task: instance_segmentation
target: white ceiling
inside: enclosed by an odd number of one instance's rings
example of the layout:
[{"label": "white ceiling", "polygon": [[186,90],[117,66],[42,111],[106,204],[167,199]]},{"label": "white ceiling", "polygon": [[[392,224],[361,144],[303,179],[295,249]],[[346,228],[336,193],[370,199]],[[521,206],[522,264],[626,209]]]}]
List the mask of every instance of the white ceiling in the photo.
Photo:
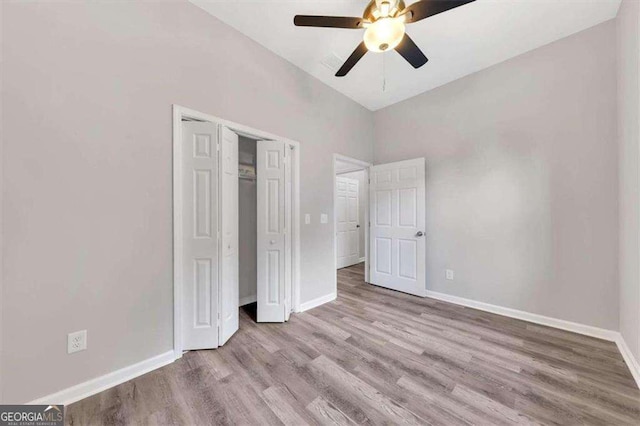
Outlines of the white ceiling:
[{"label": "white ceiling", "polygon": [[294,0],[260,0],[246,1],[190,0],[190,1],[304,70],[340,92],[373,111],[406,99],[613,18],[616,16],[621,0],[480,0],[407,26],[407,32],[428,57],[430,62],[416,71],[394,51],[381,54],[369,53],[343,78],[333,77],[337,68],[333,69],[322,63],[335,54],[341,62],[348,57],[362,39],[363,30],[294,27],[292,18],[297,14],[360,16],[368,0]]}]

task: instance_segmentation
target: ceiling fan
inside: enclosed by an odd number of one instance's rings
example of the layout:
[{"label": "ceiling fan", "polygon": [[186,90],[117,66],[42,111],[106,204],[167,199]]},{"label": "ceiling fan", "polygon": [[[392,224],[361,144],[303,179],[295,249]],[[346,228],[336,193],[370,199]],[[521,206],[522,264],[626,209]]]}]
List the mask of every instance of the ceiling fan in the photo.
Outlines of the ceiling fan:
[{"label": "ceiling fan", "polygon": [[371,0],[365,9],[362,18],[353,17],[297,15],[294,18],[294,25],[299,26],[352,29],[365,29],[363,40],[338,71],[335,75],[339,77],[345,76],[368,51],[377,52],[383,52],[394,49],[416,69],[425,64],[428,60],[421,50],[405,32],[405,24],[413,23],[471,2],[476,0],[420,0],[406,7],[404,0]]}]

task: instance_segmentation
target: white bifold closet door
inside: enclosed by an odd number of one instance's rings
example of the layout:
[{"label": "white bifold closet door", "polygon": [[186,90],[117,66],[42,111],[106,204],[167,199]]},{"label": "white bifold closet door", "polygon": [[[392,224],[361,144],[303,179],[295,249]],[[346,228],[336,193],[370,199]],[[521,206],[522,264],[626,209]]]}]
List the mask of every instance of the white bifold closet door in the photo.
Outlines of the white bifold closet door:
[{"label": "white bifold closet door", "polygon": [[256,154],[257,172],[257,322],[283,322],[288,320],[291,309],[291,205],[291,154],[289,145],[279,141],[258,141]]},{"label": "white bifold closet door", "polygon": [[183,257],[181,263],[183,281],[182,292],[182,340],[184,350],[217,348],[219,343],[218,323],[219,299],[218,212],[218,128],[216,124],[201,122],[183,122],[182,153],[182,235]]},{"label": "white bifold closet door", "polygon": [[384,287],[420,296],[426,296],[426,281],[425,202],[425,159],[415,159],[370,167],[370,226],[369,239],[371,260],[369,282]]},{"label": "white bifold closet door", "polygon": [[183,122],[182,155],[182,254],[183,299],[182,308],[183,350],[210,349],[223,345],[238,329],[238,165],[238,136],[228,129],[211,123],[201,122]]},{"label": "white bifold closet door", "polygon": [[239,329],[239,223],[238,196],[239,192],[238,161],[239,138],[237,134],[225,127],[221,126],[220,134],[221,138],[220,147],[221,168],[220,179],[221,177],[220,187],[222,204],[221,215],[221,266],[220,329],[219,342],[221,346]]}]

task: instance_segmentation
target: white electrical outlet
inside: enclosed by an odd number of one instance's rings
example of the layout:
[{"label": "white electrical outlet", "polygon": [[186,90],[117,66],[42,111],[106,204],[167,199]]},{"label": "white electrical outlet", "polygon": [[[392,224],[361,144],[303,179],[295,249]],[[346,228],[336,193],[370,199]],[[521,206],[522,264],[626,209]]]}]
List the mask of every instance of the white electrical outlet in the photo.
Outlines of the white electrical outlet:
[{"label": "white electrical outlet", "polygon": [[306,225],[309,225],[311,222],[311,215],[309,214],[305,214],[304,221]]},{"label": "white electrical outlet", "polygon": [[320,223],[323,224],[327,224],[328,222],[328,215],[323,213],[320,217]]},{"label": "white electrical outlet", "polygon": [[88,349],[87,348],[87,330],[82,330],[75,332],[68,334],[68,354]]},{"label": "white electrical outlet", "polygon": [[446,279],[449,280],[454,280],[454,271],[450,269],[446,269]]}]

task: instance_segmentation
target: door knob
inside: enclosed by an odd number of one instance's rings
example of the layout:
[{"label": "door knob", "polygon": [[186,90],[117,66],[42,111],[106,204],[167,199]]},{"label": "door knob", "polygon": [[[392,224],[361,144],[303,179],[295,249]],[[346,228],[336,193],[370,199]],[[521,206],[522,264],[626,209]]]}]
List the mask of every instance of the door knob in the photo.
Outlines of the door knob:
[{"label": "door knob", "polygon": [[356,225],[357,228],[361,228],[360,227],[359,223],[358,225]]},{"label": "door knob", "polygon": [[270,244],[272,245],[276,243],[276,241],[274,240],[270,240]]},{"label": "door knob", "polygon": [[422,231],[418,231],[416,234],[417,237],[421,237],[425,235],[424,234]]}]

